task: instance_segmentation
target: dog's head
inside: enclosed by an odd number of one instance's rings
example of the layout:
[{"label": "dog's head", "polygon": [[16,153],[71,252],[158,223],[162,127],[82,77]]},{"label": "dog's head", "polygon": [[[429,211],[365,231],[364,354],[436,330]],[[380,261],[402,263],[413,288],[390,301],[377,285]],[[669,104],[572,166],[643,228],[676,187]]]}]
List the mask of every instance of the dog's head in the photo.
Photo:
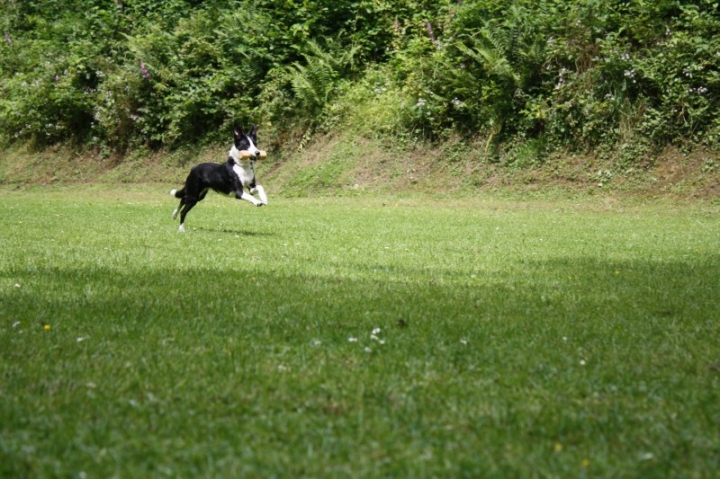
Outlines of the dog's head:
[{"label": "dog's head", "polygon": [[252,155],[259,157],[261,153],[257,146],[257,127],[252,124],[252,129],[247,133],[243,133],[236,125],[233,129],[234,143],[236,149],[242,151],[247,151]]}]

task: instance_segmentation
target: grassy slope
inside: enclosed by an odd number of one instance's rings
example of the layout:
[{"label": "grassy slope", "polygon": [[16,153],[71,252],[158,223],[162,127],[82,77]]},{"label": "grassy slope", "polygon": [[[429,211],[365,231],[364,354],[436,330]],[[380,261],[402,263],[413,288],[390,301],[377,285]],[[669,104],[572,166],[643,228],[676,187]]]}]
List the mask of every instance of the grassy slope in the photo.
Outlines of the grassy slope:
[{"label": "grassy slope", "polygon": [[[257,209],[212,195],[191,214],[188,233],[180,236],[169,216],[175,202],[153,188],[0,190],[6,214],[0,217],[0,461],[2,477],[70,476],[74,477],[213,476],[469,476],[515,477],[596,475],[610,477],[713,476],[718,467],[720,398],[718,304],[720,232],[717,207],[602,200],[517,202],[476,199],[443,200],[393,196],[323,199],[271,199],[270,207]],[[383,344],[369,336],[378,327]]]},{"label": "grassy slope", "polygon": [[[637,159],[629,165],[620,160],[570,154],[553,156],[540,163],[527,158],[524,166],[493,162],[484,153],[484,144],[450,141],[423,149],[404,147],[348,135],[320,137],[299,154],[292,150],[272,151],[269,159],[256,168],[269,191],[287,196],[352,195],[363,192],[388,193],[411,192],[415,193],[448,192],[457,197],[488,193],[530,194],[541,197],[553,192],[576,194],[610,194],[696,198],[712,201],[720,196],[720,155],[716,151],[700,150],[689,153],[669,149],[651,158]],[[209,147],[198,147],[169,152],[134,151],[124,156],[113,155],[103,156],[100,152],[77,151],[67,147],[55,147],[42,151],[34,151],[25,146],[16,146],[0,154],[0,184],[41,185],[99,182],[104,183],[161,183],[172,185],[183,181],[190,165],[206,161],[223,162],[228,145],[216,145]]]}]

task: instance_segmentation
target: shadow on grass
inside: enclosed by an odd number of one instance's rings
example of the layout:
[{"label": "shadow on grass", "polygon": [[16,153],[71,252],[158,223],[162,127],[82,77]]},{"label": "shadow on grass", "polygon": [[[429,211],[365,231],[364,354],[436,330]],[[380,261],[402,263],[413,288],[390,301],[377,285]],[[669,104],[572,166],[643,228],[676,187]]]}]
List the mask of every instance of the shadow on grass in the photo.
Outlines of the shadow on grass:
[{"label": "shadow on grass", "polygon": [[[614,457],[638,457],[653,443],[658,456],[683,452],[672,464],[713,464],[715,431],[711,422],[717,403],[707,365],[717,363],[719,255],[686,262],[641,261],[605,262],[594,259],[561,259],[510,266],[492,282],[459,282],[460,268],[402,268],[383,273],[383,266],[369,267],[367,278],[244,271],[230,263],[206,268],[121,271],[91,265],[73,268],[27,268],[4,274],[21,287],[0,288],[0,363],[6,400],[0,410],[5,446],[0,452],[0,475],[10,477],[58,475],[58,467],[74,471],[93,463],[108,476],[133,467],[153,467],[164,462],[200,477],[210,456],[228,461],[226,473],[241,462],[267,468],[268,456],[227,444],[254,444],[257,450],[285,450],[289,463],[338,465],[377,453],[376,440],[391,452],[388,461],[407,471],[432,446],[439,457],[466,462],[481,471],[482,459],[473,459],[477,450],[486,450],[514,478],[532,474],[517,474],[518,461],[507,455],[507,443],[539,462],[550,465],[557,455],[546,454],[555,443],[579,444],[577,448],[607,450],[609,436]],[[683,434],[646,425],[669,420],[667,410],[679,415],[672,427],[685,427]],[[373,327],[381,327],[385,350],[368,338]],[[107,449],[123,461],[92,462]],[[323,461],[307,458],[308,443],[325,455]],[[427,463],[441,477],[444,463]],[[639,477],[636,461],[625,466]],[[445,444],[470,444],[455,451]],[[201,444],[202,458],[191,457]],[[430,284],[430,271],[441,281]],[[681,436],[694,438],[690,448]],[[667,466],[659,464],[658,478]]]},{"label": "shadow on grass", "polygon": [[273,237],[277,235],[269,232],[261,232],[257,231],[243,230],[235,228],[220,228],[202,227],[192,228],[192,229],[203,232],[218,233],[228,234],[241,236],[258,237]]}]

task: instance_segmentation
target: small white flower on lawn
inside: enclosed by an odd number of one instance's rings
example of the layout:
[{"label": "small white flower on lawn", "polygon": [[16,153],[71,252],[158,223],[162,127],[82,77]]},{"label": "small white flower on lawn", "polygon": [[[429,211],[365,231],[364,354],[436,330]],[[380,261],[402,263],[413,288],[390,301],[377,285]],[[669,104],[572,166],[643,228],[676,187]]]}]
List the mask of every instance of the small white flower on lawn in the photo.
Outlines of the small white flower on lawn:
[{"label": "small white flower on lawn", "polygon": [[349,340],[347,341],[352,342],[356,342],[358,341],[357,338],[351,337],[347,339]]},{"label": "small white flower on lawn", "polygon": [[460,342],[461,344],[466,345],[468,344],[468,341],[465,339],[461,339]]},{"label": "small white flower on lawn", "polygon": [[584,360],[580,360],[579,364],[582,366],[585,366],[586,365],[586,361]]},{"label": "small white flower on lawn", "polygon": [[319,339],[315,339],[314,341],[313,339],[312,345],[314,346],[318,346],[322,344],[322,343]]},{"label": "small white flower on lawn", "polygon": [[379,339],[376,335],[372,334],[374,335],[371,335],[370,339],[371,337],[371,341],[372,340],[378,341]]},{"label": "small white flower on lawn", "polygon": [[385,340],[379,340],[379,344],[383,345],[385,344]]},{"label": "small white flower on lawn", "polygon": [[78,343],[83,341],[87,338],[83,337],[79,337],[76,339],[76,343],[77,341]]},{"label": "small white flower on lawn", "polygon": [[16,283],[15,285],[14,283],[14,287],[16,288],[20,288],[21,286],[21,285]]},{"label": "small white flower on lawn", "polygon": [[380,333],[381,331],[381,329],[379,328],[374,328],[372,331],[372,335],[376,335]]},{"label": "small white flower on lawn", "polygon": [[15,328],[21,324],[21,322],[19,321],[15,321],[12,325],[13,328]]},{"label": "small white flower on lawn", "polygon": [[372,352],[372,349],[368,347],[365,347],[365,352],[370,353]]},{"label": "small white flower on lawn", "polygon": [[562,342],[567,342],[568,338],[564,336],[563,336],[562,340],[564,341]]}]

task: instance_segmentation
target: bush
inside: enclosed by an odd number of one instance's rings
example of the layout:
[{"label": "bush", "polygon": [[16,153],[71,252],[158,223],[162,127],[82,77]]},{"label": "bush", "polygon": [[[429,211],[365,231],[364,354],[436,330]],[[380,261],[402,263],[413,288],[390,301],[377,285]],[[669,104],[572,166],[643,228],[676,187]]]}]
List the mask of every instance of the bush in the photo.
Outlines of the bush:
[{"label": "bush", "polygon": [[591,149],[635,142],[655,148],[669,143],[717,143],[719,134],[720,62],[720,15],[714,0],[641,2],[585,0],[578,3],[553,0],[410,1],[370,0],[273,1],[189,0],[70,0],[61,3],[38,0],[7,0],[0,4],[0,25],[5,40],[0,45],[0,134],[6,142],[34,139],[43,144],[70,140],[120,149],[139,143],[157,147],[224,139],[231,122],[272,124],[276,138],[292,131],[306,132],[305,142],[316,128],[353,127],[365,135],[389,135],[429,141],[458,134],[485,138],[486,149],[495,143],[507,143],[509,151],[536,151],[535,146],[517,150],[513,145],[526,140],[547,148]]}]

